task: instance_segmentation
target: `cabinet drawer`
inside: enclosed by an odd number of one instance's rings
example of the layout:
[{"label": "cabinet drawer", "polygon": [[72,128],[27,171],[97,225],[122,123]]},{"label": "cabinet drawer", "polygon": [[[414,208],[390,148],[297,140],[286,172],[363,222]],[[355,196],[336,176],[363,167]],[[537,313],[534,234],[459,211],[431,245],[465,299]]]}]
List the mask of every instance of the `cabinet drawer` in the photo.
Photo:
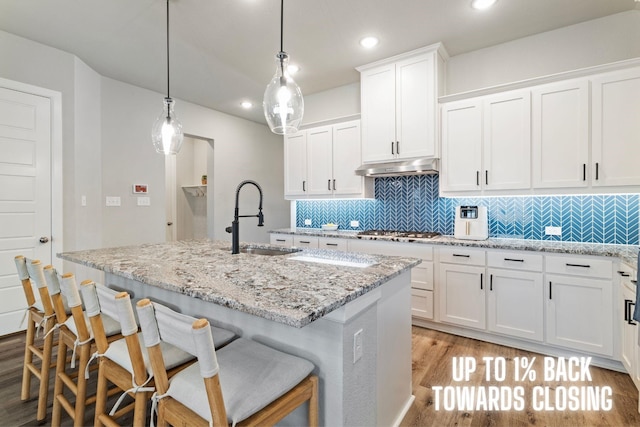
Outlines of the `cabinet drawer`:
[{"label": "cabinet drawer", "polygon": [[345,239],[329,238],[324,238],[320,237],[318,247],[321,249],[330,249],[334,250],[347,251],[347,242]]},{"label": "cabinet drawer", "polygon": [[275,234],[271,234],[270,237],[270,244],[274,245],[279,246],[289,247],[293,245],[293,236],[291,235]]},{"label": "cabinet drawer", "polygon": [[487,264],[489,267],[493,267],[517,270],[522,270],[540,272],[543,270],[543,256],[539,254],[534,254],[522,252],[495,252],[491,251],[487,253]]},{"label": "cabinet drawer", "polygon": [[451,248],[439,248],[440,262],[457,264],[470,265],[485,266],[485,250],[478,250],[463,248],[453,247]]},{"label": "cabinet drawer", "polygon": [[546,256],[546,272],[549,273],[574,275],[575,276],[584,276],[594,278],[601,278],[608,279],[612,278],[612,261],[604,259],[580,257]]},{"label": "cabinet drawer", "polygon": [[433,262],[427,261],[428,262],[423,262],[411,270],[411,285],[412,289],[433,290]]},{"label": "cabinet drawer", "polygon": [[368,240],[349,240],[349,250],[353,252],[359,252],[383,255],[419,258],[425,261],[433,261],[433,247],[424,244],[414,243],[392,242]]},{"label": "cabinet drawer", "polygon": [[637,275],[636,270],[629,267],[624,263],[620,262],[617,268],[617,273],[620,278],[620,282],[631,292],[635,295],[636,291]]},{"label": "cabinet drawer", "polygon": [[425,290],[417,289],[412,289],[411,294],[411,310],[412,316],[425,319],[433,319],[433,292]]},{"label": "cabinet drawer", "polygon": [[319,238],[317,237],[303,236],[299,236],[297,235],[293,237],[293,246],[298,247],[318,248],[319,242]]}]

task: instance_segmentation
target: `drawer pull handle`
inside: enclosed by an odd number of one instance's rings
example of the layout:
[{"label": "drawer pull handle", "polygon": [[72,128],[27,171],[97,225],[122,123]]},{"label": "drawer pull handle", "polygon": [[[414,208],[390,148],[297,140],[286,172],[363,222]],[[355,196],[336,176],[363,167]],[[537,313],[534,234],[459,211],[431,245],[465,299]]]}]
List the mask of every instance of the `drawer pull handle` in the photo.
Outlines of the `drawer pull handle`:
[{"label": "drawer pull handle", "polygon": [[617,271],[619,275],[620,274],[623,277],[628,277],[631,276],[627,273],[623,271]]},{"label": "drawer pull handle", "polygon": [[630,280],[631,283],[637,284],[637,280],[631,279],[633,280]]},{"label": "drawer pull handle", "polygon": [[455,254],[454,252],[453,256],[455,257],[459,257],[470,258],[470,255],[460,254]]},{"label": "drawer pull handle", "polygon": [[310,244],[310,241],[305,241],[301,240],[300,243],[306,244]]},{"label": "drawer pull handle", "polygon": [[481,273],[480,276],[480,289],[483,290],[483,273]]},{"label": "drawer pull handle", "polygon": [[493,274],[491,274],[490,277],[490,291],[494,290],[493,289]]},{"label": "drawer pull handle", "polygon": [[590,265],[576,264],[570,263],[566,263],[566,266],[571,267],[589,268],[591,267]]},{"label": "drawer pull handle", "polygon": [[549,281],[549,299],[552,300],[552,283],[553,282]]},{"label": "drawer pull handle", "polygon": [[338,246],[338,244],[336,243],[326,243],[327,246]]},{"label": "drawer pull handle", "polygon": [[524,260],[522,259],[505,258],[504,258],[504,261],[520,262],[524,262]]},{"label": "drawer pull handle", "polygon": [[286,242],[286,240],[284,239],[276,239],[277,242]]}]

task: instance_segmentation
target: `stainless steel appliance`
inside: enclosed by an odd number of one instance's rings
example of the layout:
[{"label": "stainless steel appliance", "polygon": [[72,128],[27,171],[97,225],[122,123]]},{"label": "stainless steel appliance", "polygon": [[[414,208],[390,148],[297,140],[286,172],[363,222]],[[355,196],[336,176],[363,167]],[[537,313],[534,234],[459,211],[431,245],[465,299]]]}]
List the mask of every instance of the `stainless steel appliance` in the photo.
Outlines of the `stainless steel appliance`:
[{"label": "stainless steel appliance", "polygon": [[488,218],[486,206],[457,206],[456,210],[454,228],[454,237],[458,239],[475,240],[484,240],[488,238]]}]

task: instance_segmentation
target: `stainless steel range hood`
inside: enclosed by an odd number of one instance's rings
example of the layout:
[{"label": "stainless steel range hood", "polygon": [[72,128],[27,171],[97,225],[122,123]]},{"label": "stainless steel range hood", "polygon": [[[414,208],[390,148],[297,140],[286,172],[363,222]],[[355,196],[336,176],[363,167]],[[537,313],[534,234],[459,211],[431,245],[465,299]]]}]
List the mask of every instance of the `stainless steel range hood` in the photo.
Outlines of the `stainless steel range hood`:
[{"label": "stainless steel range hood", "polygon": [[355,170],[356,175],[374,177],[395,176],[433,174],[438,174],[438,163],[437,159],[423,158],[418,159],[379,163],[366,163]]}]

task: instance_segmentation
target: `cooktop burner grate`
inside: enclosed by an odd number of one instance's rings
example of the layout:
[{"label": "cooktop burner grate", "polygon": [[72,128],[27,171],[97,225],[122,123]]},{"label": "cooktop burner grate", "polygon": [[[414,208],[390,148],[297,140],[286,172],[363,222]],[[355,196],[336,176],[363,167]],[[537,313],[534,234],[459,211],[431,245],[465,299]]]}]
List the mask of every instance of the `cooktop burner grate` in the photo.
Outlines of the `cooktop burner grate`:
[{"label": "cooktop burner grate", "polygon": [[405,238],[417,238],[428,239],[436,237],[441,234],[437,232],[406,231],[392,230],[364,230],[366,231],[359,232],[358,236],[390,237]]}]

